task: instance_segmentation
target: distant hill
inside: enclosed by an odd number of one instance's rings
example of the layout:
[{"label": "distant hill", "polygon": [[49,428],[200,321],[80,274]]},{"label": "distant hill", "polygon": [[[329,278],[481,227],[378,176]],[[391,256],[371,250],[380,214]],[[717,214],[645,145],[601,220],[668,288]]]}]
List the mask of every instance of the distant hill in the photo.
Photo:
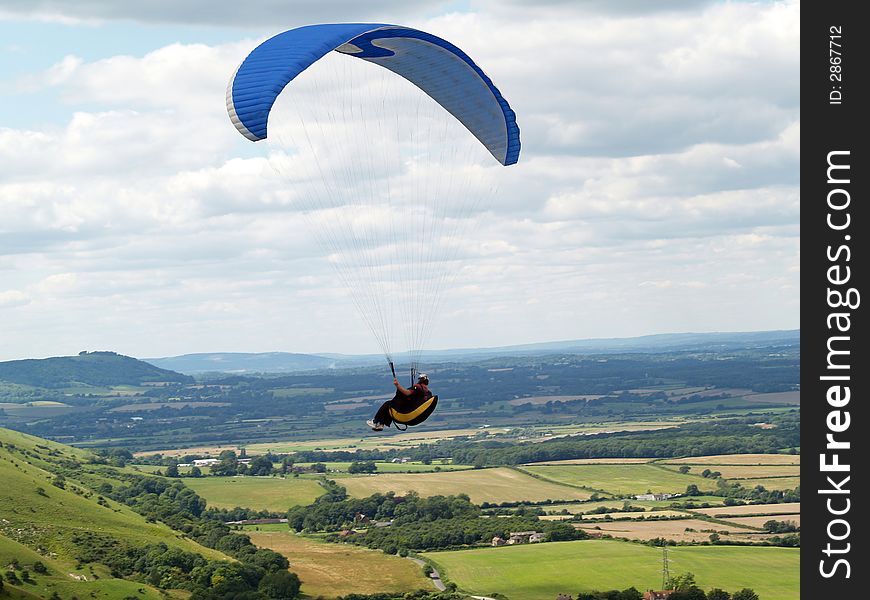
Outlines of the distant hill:
[{"label": "distant hill", "polygon": [[[800,330],[780,330],[756,332],[675,333],[636,337],[569,340],[497,347],[435,350],[424,351],[424,360],[429,364],[440,361],[472,360],[500,356],[537,356],[559,354],[593,354],[663,352],[717,352],[766,347],[794,347],[800,344]],[[213,372],[228,373],[285,373],[332,368],[347,368],[383,365],[383,357],[379,355],[309,354],[270,352],[266,353],[212,353],[190,354],[172,357],[143,359],[154,365],[188,374],[197,374]],[[405,359],[400,353],[399,360]]]},{"label": "distant hill", "polygon": [[161,368],[140,360],[111,352],[83,352],[76,356],[56,357],[41,359],[29,359],[0,362],[0,381],[46,388],[69,387],[82,384],[94,386],[133,385],[149,382],[166,382],[189,383],[194,380],[189,376]]},{"label": "distant hill", "polygon": [[267,372],[280,373],[330,368],[336,364],[336,359],[324,356],[281,352],[255,353],[201,353],[189,354],[172,357],[142,359],[153,365],[182,373],[193,374],[213,372],[230,373],[263,373]]}]

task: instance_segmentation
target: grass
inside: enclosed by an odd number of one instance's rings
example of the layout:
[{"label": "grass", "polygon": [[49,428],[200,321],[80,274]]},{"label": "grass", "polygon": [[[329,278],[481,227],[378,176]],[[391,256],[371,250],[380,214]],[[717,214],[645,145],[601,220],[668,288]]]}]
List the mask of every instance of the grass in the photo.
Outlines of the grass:
[{"label": "grass", "polygon": [[683,493],[689,484],[695,484],[702,490],[715,488],[715,482],[693,475],[684,475],[666,468],[644,464],[628,464],[626,465],[569,465],[547,466],[523,466],[522,470],[555,482],[597,490],[617,495],[637,495],[649,492],[658,493]]},{"label": "grass", "polygon": [[238,506],[256,509],[283,512],[292,506],[310,504],[325,491],[314,479],[288,477],[284,479],[277,477],[211,477],[184,478],[182,482],[206,500],[209,506],[220,508],[233,508]]},{"label": "grass", "polygon": [[245,531],[257,546],[271,548],[285,555],[302,581],[302,593],[311,598],[320,597],[331,598],[352,593],[369,594],[380,592],[405,592],[417,589],[434,590],[431,582],[423,576],[421,568],[409,560],[386,554],[378,550],[372,550],[344,544],[324,543],[289,532],[285,525],[278,531]]},{"label": "grass", "polygon": [[[623,589],[632,585],[639,590],[660,589],[662,554],[659,549],[637,544],[606,540],[587,540],[425,554],[454,582],[467,592],[491,596],[498,592],[513,600],[552,598],[561,593],[575,595],[579,591]],[[799,575],[800,550],[770,547],[699,546],[701,547],[670,547],[671,572],[675,574],[692,572],[703,589],[718,587],[733,592],[745,587],[753,588],[763,600],[792,600],[800,596]]]},{"label": "grass", "polygon": [[336,478],[336,481],[347,488],[349,494],[356,497],[366,497],[375,493],[383,493],[393,491],[400,494],[412,490],[423,496],[468,494],[473,503],[489,502],[494,503],[520,501],[567,500],[582,500],[590,497],[591,492],[537,479],[512,469],[504,468],[493,468],[437,473],[403,474],[387,474]]}]

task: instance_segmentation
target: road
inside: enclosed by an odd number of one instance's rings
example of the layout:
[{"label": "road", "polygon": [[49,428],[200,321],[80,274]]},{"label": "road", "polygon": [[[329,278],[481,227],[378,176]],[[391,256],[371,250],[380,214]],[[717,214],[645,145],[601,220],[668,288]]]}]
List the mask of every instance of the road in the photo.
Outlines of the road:
[{"label": "road", "polygon": [[[440,575],[437,570],[433,568],[430,577],[435,587],[440,591],[446,590],[446,587],[442,580],[441,581]],[[426,564],[425,561],[419,559],[408,557],[411,560],[417,564],[422,568]]]}]

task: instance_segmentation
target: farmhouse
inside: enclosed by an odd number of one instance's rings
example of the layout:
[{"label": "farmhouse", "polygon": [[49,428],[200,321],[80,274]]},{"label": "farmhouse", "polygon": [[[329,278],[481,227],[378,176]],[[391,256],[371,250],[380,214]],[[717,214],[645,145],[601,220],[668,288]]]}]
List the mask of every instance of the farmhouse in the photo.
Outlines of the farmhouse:
[{"label": "farmhouse", "polygon": [[667,600],[674,591],[675,590],[663,590],[657,591],[649,590],[643,593],[643,600]]},{"label": "farmhouse", "polygon": [[195,459],[192,464],[199,467],[204,466],[210,466],[218,464],[222,461],[216,458],[207,458],[205,459]]},{"label": "farmhouse", "polygon": [[543,534],[535,531],[525,531],[523,532],[511,532],[507,541],[507,544],[511,545],[518,544],[535,542],[539,542],[543,540]]},{"label": "farmhouse", "polygon": [[499,536],[496,536],[492,538],[491,545],[495,547],[502,546],[506,544],[507,543],[503,538]]},{"label": "farmhouse", "polygon": [[649,493],[651,494],[647,494],[637,495],[633,497],[637,500],[652,500],[656,501],[665,500],[675,497],[676,495],[667,493],[655,494]]}]

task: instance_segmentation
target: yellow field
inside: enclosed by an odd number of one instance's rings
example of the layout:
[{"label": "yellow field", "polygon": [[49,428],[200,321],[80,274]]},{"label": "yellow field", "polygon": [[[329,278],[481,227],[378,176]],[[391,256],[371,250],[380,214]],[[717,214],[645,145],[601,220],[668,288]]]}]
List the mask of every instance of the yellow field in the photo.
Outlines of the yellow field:
[{"label": "yellow field", "polygon": [[608,516],[615,520],[622,519],[638,518],[672,517],[690,516],[688,512],[675,510],[659,510],[656,511],[622,512],[606,513],[584,514],[582,518],[585,520],[591,520],[602,519]]},{"label": "yellow field", "polygon": [[762,528],[765,522],[772,520],[780,521],[793,522],[800,528],[800,514],[791,514],[789,515],[771,515],[744,517],[734,517],[727,519],[729,523],[732,522],[753,527]]},{"label": "yellow field", "polygon": [[765,478],[743,479],[731,479],[732,483],[738,483],[744,487],[750,489],[760,485],[769,490],[789,490],[794,489],[800,485],[800,477],[780,477],[778,478]]},{"label": "yellow field", "polygon": [[345,544],[323,543],[285,530],[278,531],[246,531],[255,545],[272,549],[286,556],[290,562],[292,571],[298,574],[302,582],[301,592],[309,598],[323,597],[331,598],[352,593],[365,594],[380,592],[405,592],[417,589],[434,590],[431,581],[422,575],[422,569],[409,560],[386,554],[378,550],[371,550]]},{"label": "yellow field", "polygon": [[731,455],[717,455],[698,457],[690,457],[678,459],[671,459],[660,461],[664,464],[713,465],[800,465],[800,455],[778,454],[735,454]]},{"label": "yellow field", "polygon": [[800,502],[793,503],[766,504],[756,505],[747,505],[699,509],[692,511],[709,515],[726,515],[730,516],[751,515],[792,514],[800,514]]},{"label": "yellow field", "polygon": [[366,497],[375,493],[385,493],[391,490],[399,494],[412,490],[423,496],[442,495],[468,494],[474,503],[490,502],[495,503],[511,501],[540,501],[548,499],[571,500],[583,500],[591,497],[591,492],[540,480],[511,469],[503,468],[492,468],[467,471],[409,474],[400,473],[336,478],[337,482],[346,487],[350,495],[357,497]]},{"label": "yellow field", "polygon": [[[593,534],[597,532],[613,536],[635,540],[648,540],[661,537],[679,542],[693,542],[708,541],[712,532],[718,533],[723,540],[757,542],[769,538],[769,534],[761,533],[738,524],[727,525],[705,521],[698,519],[682,519],[665,521],[624,521],[579,523],[574,526]],[[686,531],[687,527],[695,531]]]}]

